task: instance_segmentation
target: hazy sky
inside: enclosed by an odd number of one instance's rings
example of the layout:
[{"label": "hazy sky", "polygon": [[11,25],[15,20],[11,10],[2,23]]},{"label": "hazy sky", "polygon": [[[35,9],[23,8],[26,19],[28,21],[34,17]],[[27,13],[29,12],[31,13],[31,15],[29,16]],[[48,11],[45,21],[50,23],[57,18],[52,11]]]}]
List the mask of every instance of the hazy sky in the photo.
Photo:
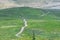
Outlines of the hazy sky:
[{"label": "hazy sky", "polygon": [[[26,4],[31,6],[36,6],[36,5],[39,6],[39,5],[42,5],[46,7],[49,7],[49,6],[55,6],[51,8],[60,8],[60,0],[0,0],[0,3],[6,3],[7,4],[10,5],[10,3],[15,3],[14,6],[15,4]],[[31,5],[29,3],[35,3],[34,5]],[[59,6],[57,6],[58,4]],[[9,3],[9,4],[8,4]]]}]

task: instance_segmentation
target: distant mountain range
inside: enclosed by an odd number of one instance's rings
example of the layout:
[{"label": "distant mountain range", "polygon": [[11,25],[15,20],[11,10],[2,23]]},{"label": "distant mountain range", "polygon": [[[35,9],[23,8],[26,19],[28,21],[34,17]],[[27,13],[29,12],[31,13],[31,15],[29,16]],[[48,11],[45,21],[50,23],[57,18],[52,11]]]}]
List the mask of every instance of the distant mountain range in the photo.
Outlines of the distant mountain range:
[{"label": "distant mountain range", "polygon": [[6,8],[17,7],[25,7],[23,6],[27,7],[40,8],[47,8],[54,9],[52,8],[56,9],[59,9],[60,7],[60,0],[0,0],[0,9],[4,8],[2,9]]}]

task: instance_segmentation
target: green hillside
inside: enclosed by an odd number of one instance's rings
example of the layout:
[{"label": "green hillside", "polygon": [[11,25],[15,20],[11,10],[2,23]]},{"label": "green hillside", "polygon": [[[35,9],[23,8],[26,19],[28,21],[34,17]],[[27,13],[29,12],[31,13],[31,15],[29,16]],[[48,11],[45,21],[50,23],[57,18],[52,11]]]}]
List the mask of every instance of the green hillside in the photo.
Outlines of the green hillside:
[{"label": "green hillside", "polygon": [[[16,18],[24,17],[28,19],[48,19],[46,20],[50,19],[48,20],[53,19],[60,19],[60,11],[58,12],[59,11],[55,11],[51,10],[53,11],[49,10],[45,9],[46,10],[33,8],[25,7],[18,8],[20,7],[16,8],[12,8],[0,10],[0,18],[5,19],[3,18],[7,19],[5,18],[10,19],[8,18],[12,19],[10,18],[15,19],[13,18],[17,19]],[[45,16],[41,16],[42,15],[43,15]],[[48,13],[49,14],[47,14],[47,13]],[[46,15],[45,15],[45,14],[46,14]]]},{"label": "green hillside", "polygon": [[[33,34],[33,30],[34,31],[36,40],[60,40],[60,10],[51,9],[53,10],[49,9],[39,9],[35,8],[23,7],[17,7],[19,8],[15,8],[1,9],[0,12],[0,40],[32,40],[33,36],[32,38]],[[28,25],[25,29],[21,35],[21,37],[17,37],[15,36],[17,32],[18,33],[20,30],[22,26],[23,28],[24,24],[23,19],[24,18],[27,20],[28,24]]]}]

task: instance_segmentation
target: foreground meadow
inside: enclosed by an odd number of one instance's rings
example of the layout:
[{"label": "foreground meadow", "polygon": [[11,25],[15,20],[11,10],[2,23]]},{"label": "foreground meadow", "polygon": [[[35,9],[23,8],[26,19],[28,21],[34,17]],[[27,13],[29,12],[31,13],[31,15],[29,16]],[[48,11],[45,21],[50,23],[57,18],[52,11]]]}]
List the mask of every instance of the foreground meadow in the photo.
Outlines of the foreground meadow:
[{"label": "foreground meadow", "polygon": [[33,32],[34,30],[36,40],[60,40],[60,20],[28,20],[28,27],[26,27],[24,31],[21,35],[22,36],[18,37],[15,36],[17,32],[19,32],[22,26],[24,26],[23,21],[20,19],[16,19],[14,20],[1,20],[0,23],[0,40],[32,40],[33,38]]}]

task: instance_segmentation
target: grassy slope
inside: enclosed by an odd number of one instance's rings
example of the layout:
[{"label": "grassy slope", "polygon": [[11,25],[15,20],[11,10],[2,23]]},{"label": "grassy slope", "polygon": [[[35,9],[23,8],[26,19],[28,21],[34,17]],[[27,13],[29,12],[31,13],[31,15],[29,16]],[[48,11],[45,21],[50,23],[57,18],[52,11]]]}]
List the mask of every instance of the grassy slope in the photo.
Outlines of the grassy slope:
[{"label": "grassy slope", "polygon": [[[14,19],[14,18],[20,18],[20,16],[26,17],[25,18],[27,18],[27,19],[49,19],[50,20],[50,19],[57,19],[57,18],[54,17],[59,17],[60,14],[59,14],[59,12],[49,10],[49,11],[46,9],[46,10],[42,10],[42,9],[36,9],[36,8],[35,9],[34,8],[22,7],[21,8],[11,8],[11,9],[4,9],[4,10],[0,10],[0,17],[1,19],[4,19],[5,16],[5,20],[7,18],[9,19],[10,18]],[[41,17],[42,14],[47,14],[49,12],[49,14],[42,17]],[[49,18],[51,18],[49,19]],[[58,15],[57,14],[58,14]],[[59,18],[58,19],[59,19]]]},{"label": "grassy slope", "polygon": [[[60,20],[58,20],[59,19],[59,15],[57,15],[56,13],[49,11],[50,13],[48,15],[45,15],[46,16],[40,17],[42,15],[42,11],[46,14],[47,12],[43,10],[40,10],[40,9],[33,9],[33,8],[11,8],[11,9],[4,9],[4,10],[0,10],[0,40],[32,40],[32,35],[31,34],[32,34],[32,29],[37,30],[35,31],[37,37],[36,37],[37,40],[40,40],[41,39],[41,40],[47,40],[48,38],[46,38],[47,35],[52,36],[53,35],[53,33],[51,34],[51,32],[55,32],[57,33],[60,32]],[[28,19],[28,27],[26,28],[25,31],[23,32],[23,34],[22,34],[22,38],[17,38],[17,37],[15,37],[15,35],[20,30],[20,27],[22,27],[23,26],[23,23],[20,16],[23,16],[25,18]],[[6,27],[6,26],[11,26],[12,25],[12,26],[16,26],[16,27]],[[41,33],[44,33],[44,34],[40,34],[39,32],[40,32],[40,30],[42,30],[42,32]],[[60,38],[59,36],[57,39],[58,40],[58,38]],[[4,28],[1,28],[1,27],[4,27]],[[40,36],[37,36],[40,35]],[[37,31],[39,31],[37,32]],[[47,32],[45,33],[45,32]],[[25,37],[25,36],[27,36]],[[26,38],[26,37],[28,37]],[[59,14],[59,13],[58,13]],[[56,20],[57,19],[57,20]]]}]

